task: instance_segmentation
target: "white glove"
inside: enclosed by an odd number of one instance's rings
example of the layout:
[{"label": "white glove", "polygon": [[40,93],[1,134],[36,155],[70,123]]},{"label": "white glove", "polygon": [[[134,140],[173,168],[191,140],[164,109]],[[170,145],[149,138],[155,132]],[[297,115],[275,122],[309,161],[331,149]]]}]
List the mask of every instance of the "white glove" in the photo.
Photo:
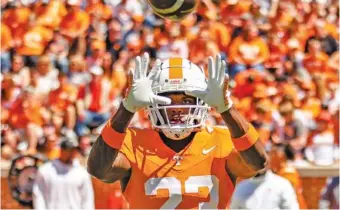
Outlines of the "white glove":
[{"label": "white glove", "polygon": [[123,106],[130,112],[134,113],[140,109],[151,105],[158,104],[167,105],[171,103],[171,99],[162,96],[158,96],[153,93],[151,87],[153,78],[156,74],[160,67],[161,61],[157,59],[154,68],[150,72],[148,76],[147,75],[148,66],[149,62],[149,57],[148,53],[144,53],[144,57],[137,56],[135,60],[135,70],[130,69],[129,76],[128,84],[129,84],[127,97],[123,101]]},{"label": "white glove", "polygon": [[205,102],[210,106],[213,107],[220,113],[227,111],[231,107],[233,103],[230,97],[230,92],[228,91],[229,75],[225,73],[226,62],[222,60],[220,55],[217,55],[216,58],[215,65],[212,57],[208,57],[208,73],[209,73],[207,82],[207,86],[206,90],[201,91],[203,90],[188,89],[185,93],[192,96],[199,98]]}]

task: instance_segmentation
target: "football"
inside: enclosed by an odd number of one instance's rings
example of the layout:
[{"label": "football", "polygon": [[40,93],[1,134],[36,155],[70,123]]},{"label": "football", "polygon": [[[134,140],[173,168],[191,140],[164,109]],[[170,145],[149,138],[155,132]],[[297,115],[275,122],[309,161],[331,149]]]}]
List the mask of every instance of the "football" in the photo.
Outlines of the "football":
[{"label": "football", "polygon": [[177,21],[182,19],[189,14],[194,11],[197,5],[198,1],[199,0],[148,0],[148,2],[151,7],[156,14],[161,17],[172,20]]}]

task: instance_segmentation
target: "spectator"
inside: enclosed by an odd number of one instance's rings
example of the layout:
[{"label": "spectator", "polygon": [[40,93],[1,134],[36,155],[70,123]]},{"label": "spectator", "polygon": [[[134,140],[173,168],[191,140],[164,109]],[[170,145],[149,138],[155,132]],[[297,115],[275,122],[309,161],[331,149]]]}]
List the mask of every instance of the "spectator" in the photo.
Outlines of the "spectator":
[{"label": "spectator", "polygon": [[267,101],[258,101],[256,104],[254,112],[252,121],[251,122],[254,126],[259,132],[259,137],[263,144],[266,145],[269,143],[270,136],[273,131],[274,127],[273,126],[271,112],[271,106],[269,102]]},{"label": "spectator", "polygon": [[336,158],[339,158],[337,154],[339,149],[335,144],[334,134],[332,131],[333,126],[331,122],[332,118],[329,112],[324,109],[316,119],[317,123],[316,129],[309,137],[307,146],[306,151],[306,155],[307,159],[315,164],[320,165],[331,165],[335,162]]},{"label": "spectator", "polygon": [[29,18],[31,14],[31,12],[29,8],[22,5],[23,4],[19,1],[14,1],[10,3],[9,4],[7,10],[6,9],[2,15],[2,21],[5,25],[9,27],[15,44],[13,45],[16,45],[21,42],[23,32],[26,31],[26,30],[29,25]]},{"label": "spectator", "polygon": [[255,177],[245,180],[241,181],[235,188],[231,201],[230,205],[230,209],[298,209],[299,207],[296,194],[292,186],[288,180],[279,176],[275,174],[270,170],[264,172],[255,176]]},{"label": "spectator", "polygon": [[228,54],[228,47],[230,43],[231,39],[231,35],[228,27],[222,23],[212,18],[207,17],[207,20],[202,21],[201,26],[202,24],[202,28],[206,28],[209,30],[210,34],[210,39],[216,43],[217,43],[219,50],[219,51],[224,53],[225,55]]},{"label": "spectator", "polygon": [[83,56],[79,54],[75,54],[77,55],[71,55],[69,59],[70,60],[69,71],[69,82],[77,87],[84,85],[87,85],[91,80],[91,76],[89,72],[87,71],[87,67],[86,62]]},{"label": "spectator", "polygon": [[287,48],[286,46],[281,44],[281,40],[282,41],[276,34],[273,34],[268,37],[268,46],[270,54],[268,59],[265,63],[265,67],[268,69],[282,70],[283,68],[283,63],[286,56]]},{"label": "spectator", "polygon": [[89,15],[85,12],[80,9],[81,0],[67,0],[66,9],[67,7],[67,15],[63,17],[63,18],[60,24],[60,30],[61,34],[62,34],[71,40],[80,36],[83,35],[88,28],[90,23]]},{"label": "spectator", "polygon": [[78,96],[78,100],[81,102],[78,108],[78,121],[76,126],[76,130],[77,134],[83,135],[88,132],[87,126],[94,128],[98,127],[104,123],[109,119],[110,115],[110,111],[112,107],[113,95],[113,91],[111,85],[103,82],[103,68],[96,66],[92,66],[90,70],[92,77],[92,81],[87,85],[80,88]]},{"label": "spectator", "polygon": [[112,16],[112,11],[110,7],[105,3],[107,1],[101,0],[89,0],[85,10],[88,14],[92,14],[95,13],[100,15],[100,19],[105,20],[109,20]]},{"label": "spectator", "polygon": [[[300,100],[300,104],[299,108],[301,112],[308,120],[313,121],[314,118],[318,116],[321,110],[321,100],[317,97],[316,96],[316,92],[314,83],[310,82],[311,83],[306,82],[301,85],[301,90],[300,95],[301,93]],[[313,129],[313,127],[311,123],[306,125],[309,129]]]},{"label": "spectator", "polygon": [[302,151],[304,147],[306,144],[307,139],[306,132],[306,128],[298,118],[294,117],[294,111],[295,109],[293,103],[290,101],[284,101],[280,103],[279,108],[279,112],[282,117],[283,121],[283,133],[284,131],[283,139],[283,143],[288,144],[291,146],[295,154],[297,159],[301,159],[303,157],[302,155]]},{"label": "spectator", "polygon": [[67,40],[61,35],[59,31],[54,31],[54,35],[53,38],[49,44],[48,48],[46,50],[46,54],[48,54],[55,66],[62,71],[66,73],[68,73],[69,69],[69,61],[67,58],[67,54],[68,56],[70,46],[68,44]]},{"label": "spectator", "polygon": [[189,50],[190,48],[189,55],[189,59],[193,62],[197,63],[197,65],[201,65],[202,66],[206,64],[202,62],[207,55],[214,55],[218,53],[219,49],[218,50],[218,45],[214,42],[210,40],[210,31],[206,28],[201,28],[196,38],[193,39],[189,44]]},{"label": "spectator", "polygon": [[58,70],[54,68],[54,67],[49,56],[45,55],[40,57],[39,57],[37,65],[37,71],[38,75],[37,82],[37,88],[40,93],[46,95],[53,89],[57,88],[59,84],[58,85],[58,80],[57,78],[58,74]]},{"label": "spectator", "polygon": [[26,88],[30,83],[30,69],[27,67],[25,65],[23,56],[18,55],[14,55],[12,56],[11,67],[9,75],[11,75],[13,81],[18,88]]},{"label": "spectator", "polygon": [[113,18],[112,20],[108,22],[108,30],[106,40],[106,44],[107,48],[106,48],[112,55],[115,60],[118,59],[119,52],[125,47],[125,44],[123,40],[122,28],[122,24],[117,18]]},{"label": "spectator", "polygon": [[238,73],[247,69],[251,68],[256,69],[262,71],[264,70],[263,64],[267,59],[269,55],[269,51],[267,46],[265,42],[258,35],[258,29],[254,24],[249,24],[243,31],[241,36],[235,38],[232,42],[230,46],[229,53],[231,65],[230,76],[233,77]]},{"label": "spectator", "polygon": [[42,139],[41,138],[39,143],[41,144],[41,145],[39,149],[39,152],[47,157],[47,159],[52,160],[59,158],[60,154],[60,147],[59,136],[57,133],[55,126],[51,124],[45,124],[43,127],[43,135],[44,135]]},{"label": "spectator", "polygon": [[36,22],[37,24],[42,26],[47,27],[53,30],[58,28],[62,19],[67,13],[66,7],[65,7],[64,3],[60,0],[53,0],[49,1],[42,1],[36,4],[35,10],[34,11],[36,18]]},{"label": "spectator", "polygon": [[88,67],[97,66],[101,66],[103,61],[103,57],[105,53],[106,46],[104,41],[96,39],[97,40],[92,40],[91,45],[91,55],[89,55],[86,59]]},{"label": "spectator", "polygon": [[53,31],[50,29],[40,25],[35,24],[32,20],[31,22],[27,24],[29,28],[25,30],[20,34],[20,38],[21,38],[19,43],[15,49],[18,54],[26,56],[29,62],[28,64],[31,66],[35,66],[38,59],[37,55],[38,56],[44,54],[45,50],[45,49],[50,41],[52,40],[53,36]]},{"label": "spectator", "polygon": [[58,209],[62,208],[71,209],[94,209],[94,204],[93,189],[90,176],[84,167],[82,167],[76,158],[78,144],[67,139],[63,139],[60,146],[61,149],[59,158],[43,165],[39,167],[33,187],[33,203],[34,209]]},{"label": "spectator", "polygon": [[327,26],[324,20],[320,19],[320,20],[315,21],[315,27],[314,25],[315,35],[310,37],[307,41],[305,48],[305,52],[309,53],[308,52],[310,51],[309,46],[311,41],[313,40],[317,40],[321,42],[322,50],[325,53],[329,56],[331,55],[338,50],[338,44],[334,37],[331,36],[327,30],[326,27]]},{"label": "spectator", "polygon": [[61,132],[62,126],[65,126],[68,131],[66,131],[72,133],[75,126],[76,120],[76,113],[75,104],[77,96],[77,89],[72,85],[68,83],[68,79],[66,74],[62,72],[59,72],[58,79],[59,83],[59,87],[49,93],[48,100],[47,104],[52,112],[53,117],[60,118],[60,124],[56,126],[57,132]]},{"label": "spectator", "polygon": [[25,90],[21,96],[17,98],[10,109],[10,113],[9,124],[13,129],[17,129],[14,132],[12,143],[14,140],[17,144],[9,144],[15,146],[12,150],[16,151],[19,142],[22,142],[23,147],[22,152],[24,153],[35,154],[37,147],[38,139],[42,134],[42,126],[46,120],[46,114],[47,110],[42,107],[42,104],[37,95],[32,93],[28,90]]},{"label": "spectator", "polygon": [[303,64],[304,66],[310,74],[318,73],[323,72],[324,74],[327,70],[328,58],[327,54],[323,53],[321,48],[321,44],[320,41],[316,40],[312,40],[309,44],[309,53],[307,53],[305,59],[304,57]]}]

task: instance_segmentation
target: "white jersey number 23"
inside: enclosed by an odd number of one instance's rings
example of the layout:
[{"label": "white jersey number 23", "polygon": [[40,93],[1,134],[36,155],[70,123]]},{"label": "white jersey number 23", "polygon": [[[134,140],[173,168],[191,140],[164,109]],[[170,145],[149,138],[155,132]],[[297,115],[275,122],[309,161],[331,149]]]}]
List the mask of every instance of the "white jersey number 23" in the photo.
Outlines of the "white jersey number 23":
[{"label": "white jersey number 23", "polygon": [[[145,189],[146,195],[157,195],[157,190],[162,189],[168,189],[169,193],[169,199],[164,203],[160,209],[174,209],[180,204],[182,200],[181,183],[179,180],[174,177],[164,177],[160,178],[151,178],[145,182]],[[212,175],[207,175],[203,176],[191,176],[185,181],[184,186],[185,193],[199,193],[199,187],[208,187],[210,195],[210,202],[200,202],[198,205],[199,209],[217,209],[219,199],[218,190],[219,182],[218,178]]]}]

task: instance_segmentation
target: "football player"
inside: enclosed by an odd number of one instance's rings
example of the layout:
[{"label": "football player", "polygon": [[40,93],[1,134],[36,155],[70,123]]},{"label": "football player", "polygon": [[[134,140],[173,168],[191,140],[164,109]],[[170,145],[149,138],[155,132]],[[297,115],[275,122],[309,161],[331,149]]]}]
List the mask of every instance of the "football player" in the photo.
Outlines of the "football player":
[{"label": "football player", "polygon": [[[209,56],[208,63],[208,78],[206,78],[203,70],[193,63],[185,59],[179,58],[172,58],[162,61],[156,60],[155,66],[148,74],[149,57],[146,53],[142,58],[137,55],[135,71],[130,71],[130,87],[126,96],[116,114],[108,122],[93,146],[88,161],[88,172],[104,182],[110,183],[120,180],[123,193],[128,203],[130,208],[157,208],[172,209],[207,208],[211,209],[226,208],[234,188],[236,178],[247,178],[255,175],[267,166],[267,155],[259,140],[255,128],[245,120],[234,107],[228,89],[228,76],[225,72],[226,64],[218,54],[215,61]],[[134,113],[143,107],[148,110],[153,129],[127,128]],[[214,107],[221,115],[227,126],[223,127],[213,127],[205,126],[205,121],[210,107]]]}]

